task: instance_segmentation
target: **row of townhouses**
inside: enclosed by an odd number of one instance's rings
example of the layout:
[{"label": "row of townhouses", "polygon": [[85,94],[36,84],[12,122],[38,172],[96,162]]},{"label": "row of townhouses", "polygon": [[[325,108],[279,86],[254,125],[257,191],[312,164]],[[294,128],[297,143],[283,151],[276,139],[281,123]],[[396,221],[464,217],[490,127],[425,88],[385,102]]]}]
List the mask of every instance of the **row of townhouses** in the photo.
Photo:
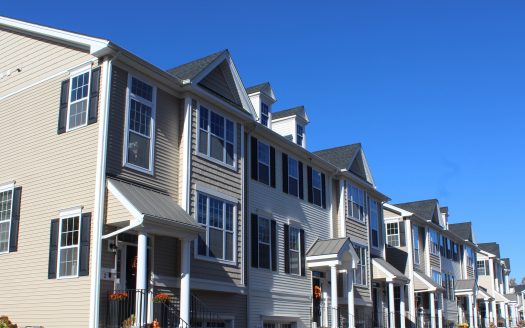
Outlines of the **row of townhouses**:
[{"label": "row of townhouses", "polygon": [[0,166],[0,266],[0,311],[21,327],[227,327],[274,328],[337,327],[440,328],[466,324],[471,327],[515,327],[523,317],[524,287],[509,287],[510,260],[501,257],[498,243],[477,243],[471,222],[449,224],[448,210],[435,199],[391,205],[389,197],[378,191],[360,143],[313,152],[306,148],[308,117],[303,106],[278,111],[272,109],[277,99],[269,82],[246,88],[227,49],[169,70],[161,69],[107,40],[0,16],[0,130],[3,156]]}]

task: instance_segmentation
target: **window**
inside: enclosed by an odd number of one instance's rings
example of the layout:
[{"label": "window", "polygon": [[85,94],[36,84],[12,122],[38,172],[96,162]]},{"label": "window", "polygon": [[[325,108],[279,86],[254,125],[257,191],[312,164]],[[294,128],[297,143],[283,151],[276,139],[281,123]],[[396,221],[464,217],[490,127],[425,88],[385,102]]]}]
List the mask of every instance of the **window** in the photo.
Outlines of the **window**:
[{"label": "window", "polygon": [[288,157],[288,193],[292,195],[297,196],[299,195],[299,168],[298,161],[291,157]]},{"label": "window", "polygon": [[454,294],[455,288],[455,279],[453,275],[449,274],[448,276],[449,280],[448,285],[449,290],[448,292],[449,300],[454,301],[455,299],[455,292]]},{"label": "window", "polygon": [[444,290],[443,295],[444,299],[449,299],[449,287],[448,289],[449,280],[448,275],[445,273],[443,273],[442,276],[442,286]]},{"label": "window", "polygon": [[348,208],[349,216],[352,218],[365,223],[365,202],[364,191],[361,189],[349,184],[348,191]]},{"label": "window", "polygon": [[323,191],[322,180],[322,176],[320,172],[314,169],[312,169],[312,187],[313,203],[319,206],[322,206]]},{"label": "window", "polygon": [[459,245],[456,243],[452,243],[453,245],[453,260],[455,261],[459,261]]},{"label": "window", "polygon": [[259,181],[265,184],[270,185],[270,146],[260,141],[258,141],[258,173]]},{"label": "window", "polygon": [[206,228],[206,232],[200,233],[197,248],[198,255],[204,256],[221,260],[233,261],[235,248],[234,245],[235,230],[234,229],[235,225],[234,220],[235,206],[231,203],[222,200],[199,192],[197,195],[198,200],[197,209],[197,221]]},{"label": "window", "polygon": [[432,269],[432,277],[433,281],[437,283],[439,285],[443,284],[442,283],[441,278],[441,273],[439,271]]},{"label": "window", "polygon": [[431,229],[429,229],[430,249],[431,254],[438,255],[440,254],[439,241],[439,235],[435,230]]},{"label": "window", "polygon": [[297,125],[296,128],[296,143],[301,146],[303,145],[304,135],[304,127],[300,125]]},{"label": "window", "polygon": [[149,173],[153,173],[154,144],[153,146],[155,115],[155,94],[156,88],[134,77],[130,76],[128,85],[129,93],[127,115],[126,148],[125,163],[136,169]]},{"label": "window", "polygon": [[300,230],[294,227],[290,226],[289,229],[289,263],[290,273],[299,275],[301,274],[300,269],[300,265],[301,261],[300,256],[301,252],[300,247]]},{"label": "window", "polygon": [[58,277],[74,277],[78,275],[79,252],[80,220],[81,214],[79,212],[74,214],[64,216],[60,218],[59,236],[58,273]]},{"label": "window", "polygon": [[234,145],[235,137],[235,128],[233,122],[214,112],[202,106],[199,108],[199,134],[198,149],[200,153],[231,166],[234,166],[235,158]]},{"label": "window", "polygon": [[67,129],[70,130],[87,125],[88,103],[90,77],[90,70],[79,74],[75,75],[70,78],[70,85],[69,102],[67,120]]},{"label": "window", "polygon": [[0,253],[8,252],[9,248],[11,225],[12,214],[13,206],[13,186],[11,185],[7,187],[0,188]]},{"label": "window", "polygon": [[441,256],[446,257],[446,250],[447,238],[445,236],[441,236],[440,241],[440,252]]},{"label": "window", "polygon": [[270,220],[260,217],[258,219],[258,249],[259,253],[258,254],[259,268],[263,268],[270,269],[271,261],[271,225]]},{"label": "window", "polygon": [[489,265],[489,261],[485,260],[479,260],[481,261],[477,261],[477,270],[478,276],[483,275],[489,275],[490,273]]},{"label": "window", "polygon": [[266,103],[261,103],[261,124],[268,127],[269,116],[269,112],[268,105],[264,104]]},{"label": "window", "polygon": [[474,268],[474,263],[475,259],[473,250],[472,248],[467,246],[466,248],[467,258],[467,266],[473,268]]},{"label": "window", "polygon": [[414,262],[417,266],[420,262],[420,254],[419,235],[419,231],[417,226],[413,226],[412,229],[413,249]]},{"label": "window", "polygon": [[399,226],[397,222],[393,223],[388,223],[387,226],[387,243],[389,246],[393,246],[397,247],[400,246],[399,237]]},{"label": "window", "polygon": [[375,247],[379,247],[379,223],[378,204],[376,200],[372,199],[371,198],[369,202],[370,212],[370,219],[372,246]]},{"label": "window", "polygon": [[354,283],[358,285],[361,285],[366,286],[367,284],[367,261],[368,263],[367,248],[363,246],[361,246],[355,245],[355,249],[357,254],[359,258],[359,262],[354,270]]},{"label": "window", "polygon": [[446,256],[448,259],[452,259],[452,251],[453,247],[452,246],[452,242],[451,240],[447,240],[446,249]]}]

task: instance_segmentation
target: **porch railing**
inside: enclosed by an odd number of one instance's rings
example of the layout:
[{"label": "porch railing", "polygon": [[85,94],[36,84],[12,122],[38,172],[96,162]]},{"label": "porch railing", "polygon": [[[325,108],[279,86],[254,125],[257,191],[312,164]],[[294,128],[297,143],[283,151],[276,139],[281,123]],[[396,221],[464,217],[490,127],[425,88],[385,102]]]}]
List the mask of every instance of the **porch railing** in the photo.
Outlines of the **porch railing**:
[{"label": "porch railing", "polygon": [[201,327],[203,322],[209,322],[218,323],[224,321],[221,319],[219,314],[209,310],[207,306],[198,297],[191,293],[190,316],[190,322],[191,326]]},{"label": "porch railing", "polygon": [[106,326],[109,328],[134,327],[147,327],[147,312],[148,311],[147,304],[148,294],[146,290],[141,290],[127,289],[125,290],[117,290],[108,294],[108,303]]}]

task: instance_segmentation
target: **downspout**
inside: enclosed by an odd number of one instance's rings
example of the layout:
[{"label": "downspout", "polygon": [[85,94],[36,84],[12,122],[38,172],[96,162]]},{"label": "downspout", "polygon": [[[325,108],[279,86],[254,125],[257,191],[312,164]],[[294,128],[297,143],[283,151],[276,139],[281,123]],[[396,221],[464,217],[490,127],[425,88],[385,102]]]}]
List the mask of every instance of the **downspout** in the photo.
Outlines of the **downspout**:
[{"label": "downspout", "polygon": [[108,127],[109,117],[112,68],[112,64],[115,59],[119,57],[120,51],[110,60],[104,61],[103,66],[105,74],[104,105],[100,113],[100,118],[98,144],[95,196],[93,230],[93,246],[91,258],[92,267],[91,276],[90,298],[89,319],[89,328],[97,328],[99,323],[100,291],[101,263],[101,248],[102,238],[101,240],[104,212],[105,192],[106,184],[105,180],[106,172],[107,148]]}]

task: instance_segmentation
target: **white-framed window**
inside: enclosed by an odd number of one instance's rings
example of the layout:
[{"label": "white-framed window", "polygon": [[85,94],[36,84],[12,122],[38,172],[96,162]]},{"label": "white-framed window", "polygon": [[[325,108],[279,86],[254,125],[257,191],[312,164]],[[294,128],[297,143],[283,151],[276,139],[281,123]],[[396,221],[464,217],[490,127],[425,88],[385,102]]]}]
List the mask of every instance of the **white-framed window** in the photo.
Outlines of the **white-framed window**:
[{"label": "white-framed window", "polygon": [[322,203],[323,196],[322,191],[322,176],[320,172],[315,169],[312,169],[312,188],[313,204],[315,204],[319,206],[323,206]]},{"label": "white-framed window", "polygon": [[366,246],[357,245],[353,245],[359,258],[359,263],[357,263],[356,267],[354,270],[354,283],[357,285],[367,286],[367,265],[368,261],[367,248]]},{"label": "white-framed window", "polygon": [[0,187],[0,253],[5,253],[9,251],[10,236],[12,216],[13,206],[13,193],[14,187],[11,183],[11,185]]},{"label": "white-framed window", "polygon": [[455,300],[455,277],[451,274],[448,275],[449,281],[448,285],[449,291],[448,290],[449,299],[451,301]]},{"label": "white-framed window", "polygon": [[300,229],[297,228],[290,225],[289,230],[289,263],[290,273],[292,274],[301,275],[301,261],[300,238]]},{"label": "white-framed window", "polygon": [[380,239],[379,226],[379,221],[378,202],[374,199],[370,198],[369,202],[370,214],[370,220],[371,238],[371,242],[373,247],[379,247],[380,242],[379,237]]},{"label": "white-framed window", "polygon": [[257,140],[257,150],[258,154],[257,158],[258,162],[258,181],[268,185],[270,184],[270,146],[267,144]]},{"label": "white-framed window", "polygon": [[142,172],[151,174],[153,173],[154,151],[155,124],[156,98],[156,87],[145,82],[136,77],[130,75],[128,79],[128,89],[127,112],[125,140],[125,165]]},{"label": "white-framed window", "polygon": [[420,263],[420,254],[419,235],[419,231],[418,227],[414,225],[412,228],[413,251],[414,263],[417,265],[421,264]]},{"label": "white-framed window", "polygon": [[59,226],[58,251],[58,259],[57,263],[58,267],[58,278],[77,277],[79,269],[80,249],[80,232],[82,214],[80,209],[76,209],[74,210],[65,211],[60,213]]},{"label": "white-framed window", "polygon": [[438,232],[433,229],[429,229],[430,250],[431,254],[436,255],[440,255],[439,236]]},{"label": "white-framed window", "polygon": [[271,220],[258,216],[258,254],[259,268],[271,269],[271,265],[272,261],[271,256],[272,256],[271,247],[272,238],[271,229]]},{"label": "white-framed window", "polygon": [[267,104],[263,103],[261,103],[261,124],[268,127],[269,117],[269,108]]},{"label": "white-framed window", "polygon": [[299,165],[297,160],[290,156],[288,156],[288,192],[290,195],[299,196]]},{"label": "white-framed window", "polygon": [[448,283],[449,285],[449,279],[448,274],[444,273],[442,273],[442,277],[441,282],[442,280],[442,286],[444,290],[443,295],[443,296],[445,299],[449,299],[449,288]]},{"label": "white-framed window", "polygon": [[230,166],[235,167],[236,154],[235,153],[235,124],[230,120],[203,106],[200,106],[199,111],[199,122],[198,149],[199,153]]},{"label": "white-framed window", "polygon": [[490,273],[489,265],[489,261],[485,260],[479,260],[475,263],[477,263],[477,272],[478,276],[485,275],[489,275]]},{"label": "white-framed window", "polygon": [[296,143],[301,146],[303,146],[304,134],[304,127],[301,125],[297,124],[296,127]]},{"label": "white-framed window", "polygon": [[387,237],[387,245],[394,247],[396,247],[400,246],[400,241],[399,226],[398,222],[393,222],[395,223],[387,223],[386,227],[387,231],[386,233]]},{"label": "white-framed window", "polygon": [[348,196],[348,211],[350,217],[361,222],[365,222],[366,218],[365,217],[365,199],[364,190],[358,188],[351,184],[349,184],[347,189]]},{"label": "white-framed window", "polygon": [[434,282],[435,282],[439,285],[443,284],[442,283],[441,279],[441,275],[440,271],[433,269],[432,270],[432,278]]},{"label": "white-framed window", "polygon": [[472,248],[467,246],[466,248],[467,260],[467,266],[474,268],[474,266],[475,258],[474,253]]},{"label": "white-framed window", "polygon": [[232,203],[201,192],[197,192],[197,221],[207,230],[199,234],[197,245],[197,254],[200,256],[232,262],[235,261],[235,240],[236,236],[235,229],[235,216],[236,206]]},{"label": "white-framed window", "polygon": [[87,68],[79,72],[72,73],[70,78],[69,99],[67,115],[67,131],[88,125],[87,121],[89,101],[89,90],[91,75],[91,69]]}]

